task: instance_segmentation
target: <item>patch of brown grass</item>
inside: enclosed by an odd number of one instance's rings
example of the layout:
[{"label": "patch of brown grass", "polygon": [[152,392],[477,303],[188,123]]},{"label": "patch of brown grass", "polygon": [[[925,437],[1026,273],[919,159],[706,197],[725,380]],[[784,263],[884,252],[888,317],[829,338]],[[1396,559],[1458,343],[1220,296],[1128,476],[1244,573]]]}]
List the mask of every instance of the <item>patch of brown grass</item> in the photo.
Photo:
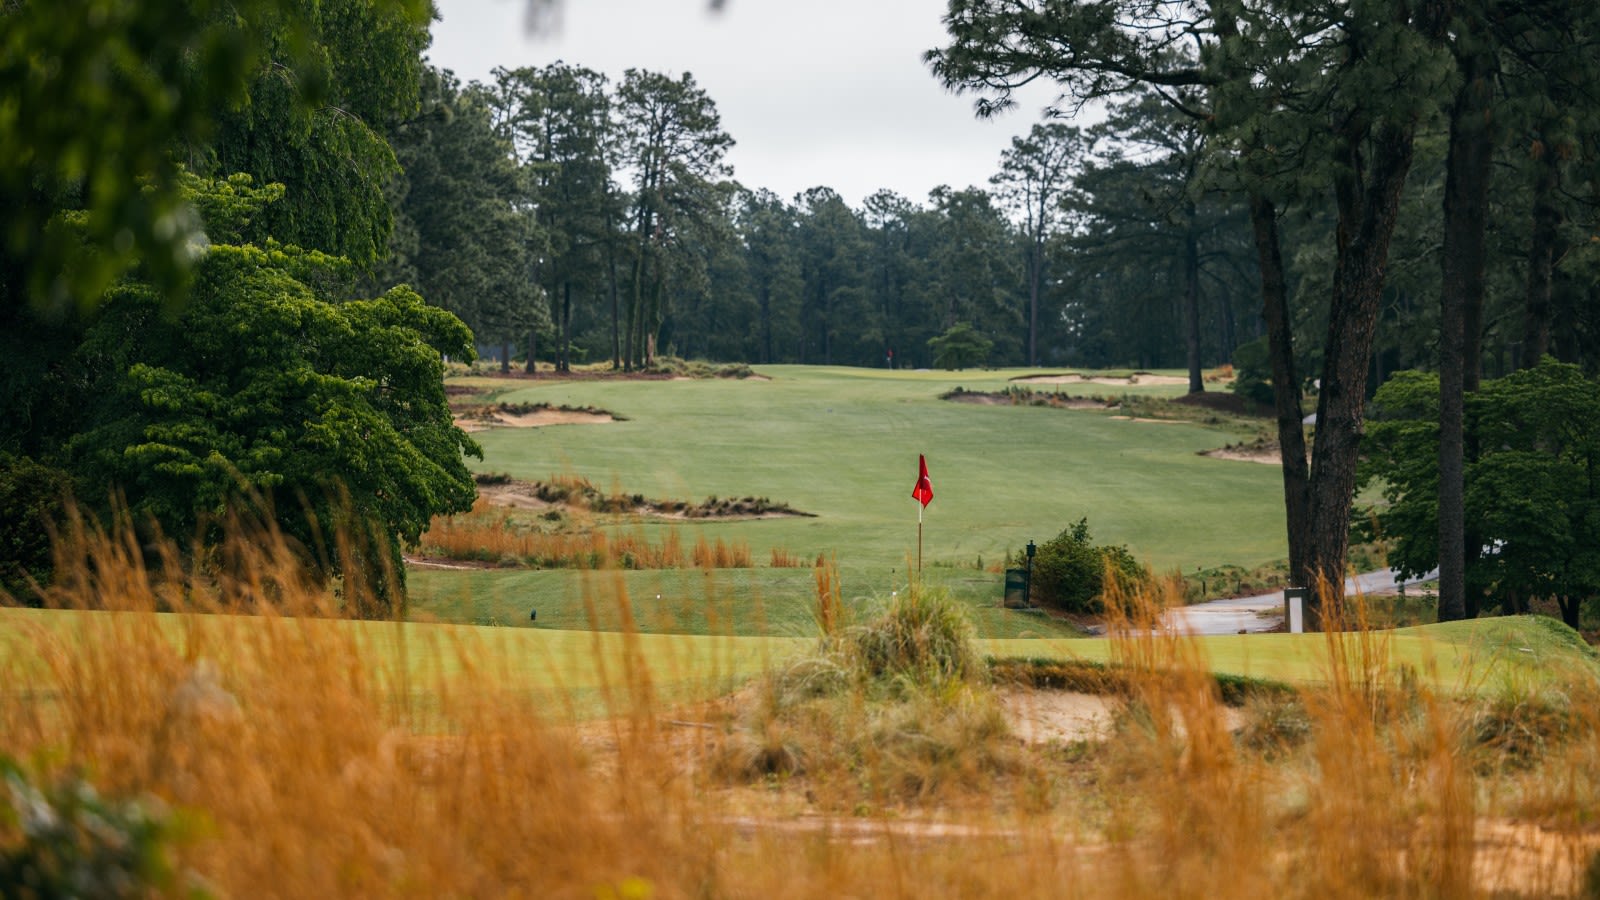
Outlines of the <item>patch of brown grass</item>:
[{"label": "patch of brown grass", "polygon": [[[436,518],[419,543],[424,556],[515,566],[591,569],[659,569],[682,568],[686,559],[678,529],[670,527],[656,542],[649,539],[641,530],[608,532],[592,526],[581,530],[547,532],[522,523],[480,497],[469,514]],[[710,541],[700,536],[688,558],[694,566],[704,568],[748,568],[753,565],[750,548],[746,542]]]},{"label": "patch of brown grass", "polygon": [[792,553],[785,548],[774,547],[770,549],[769,566],[773,568],[795,568],[807,566],[812,564],[810,559]]},{"label": "patch of brown grass", "polygon": [[[1118,711],[1106,743],[1024,747],[1011,733],[981,670],[917,662],[938,633],[961,634],[948,609],[905,598],[894,625],[843,622],[835,570],[824,561],[816,576],[819,622],[830,646],[711,708],[668,709],[631,635],[604,658],[608,720],[577,725],[530,704],[475,631],[440,629],[408,646],[400,664],[381,663],[329,591],[307,581],[290,547],[269,533],[242,541],[199,567],[125,537],[82,534],[50,602],[88,611],[0,636],[0,751],[46,774],[80,770],[107,795],[157,797],[196,825],[171,851],[177,864],[219,896],[928,897],[1399,897],[1544,896],[1577,892],[1597,842],[1592,833],[1600,798],[1596,692],[1505,694],[1489,706],[1440,696],[1387,666],[1383,635],[1362,628],[1359,604],[1347,632],[1327,633],[1330,663],[1320,686],[1228,710],[1196,642],[1156,628],[1158,611],[1182,593],[1174,580],[1140,585],[1110,598]],[[618,574],[585,602],[631,608]],[[890,645],[911,654],[892,666],[856,667]],[[22,840],[0,802],[0,852]]]},{"label": "patch of brown grass", "polygon": [[713,543],[701,535],[692,552],[693,562],[696,567],[704,569],[727,568],[750,568],[752,565],[750,549],[747,542],[740,541],[728,542],[719,537]]}]

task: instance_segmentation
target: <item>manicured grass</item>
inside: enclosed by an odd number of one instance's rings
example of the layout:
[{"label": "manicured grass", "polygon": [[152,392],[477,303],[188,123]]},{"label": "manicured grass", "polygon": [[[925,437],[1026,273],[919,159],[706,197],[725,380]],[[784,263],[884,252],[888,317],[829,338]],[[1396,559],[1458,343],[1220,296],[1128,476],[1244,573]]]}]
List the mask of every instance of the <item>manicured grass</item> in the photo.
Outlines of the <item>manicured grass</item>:
[{"label": "manicured grass", "polygon": [[[515,382],[498,400],[602,407],[628,418],[622,423],[489,430],[475,435],[486,453],[476,468],[533,480],[574,473],[606,489],[689,501],[711,496],[767,496],[817,517],[677,525],[689,544],[700,535],[747,541],[759,565],[775,547],[806,558],[835,556],[848,594],[884,596],[901,587],[917,549],[916,503],[910,498],[918,453],[927,454],[936,495],[924,518],[924,568],[930,582],[952,581],[958,596],[977,607],[999,602],[1002,576],[982,571],[1030,540],[1043,542],[1085,516],[1098,542],[1122,543],[1161,572],[1227,563],[1253,566],[1285,556],[1280,478],[1274,467],[1197,456],[1236,437],[1201,425],[1127,421],[1102,412],[954,403],[937,399],[949,389],[1000,391],[1025,371],[922,372],[778,366],[759,369],[772,380]],[[497,601],[509,612],[524,604],[513,598],[524,584],[538,584],[543,595],[575,596],[574,574],[467,576],[416,572],[411,579],[416,608],[454,621],[498,616]],[[762,593],[768,618],[776,624],[804,617],[795,604],[809,596],[810,572],[753,573],[749,591]],[[1058,389],[1075,394],[1177,396],[1183,387],[1073,384]],[[567,622],[578,614],[576,605],[538,601]]]},{"label": "manicured grass", "polygon": [[[577,572],[569,570],[488,570],[454,571],[415,569],[408,574],[414,618],[487,625],[615,631],[624,627],[623,607],[615,599],[626,595],[628,618],[642,632],[720,635],[810,636],[816,633],[811,611],[815,595],[814,570],[806,567],[703,571],[694,569],[617,572]],[[989,638],[1072,637],[1082,633],[1069,624],[1039,614],[1000,608],[1000,576],[973,570],[929,570],[923,583],[943,587],[965,600],[979,634]],[[882,603],[896,587],[866,593],[858,590],[865,577],[844,583],[842,596],[848,608],[864,612]],[[884,572],[884,584],[904,574]]]},{"label": "manicured grass", "polygon": [[[434,692],[455,690],[492,694],[498,701],[531,703],[558,720],[568,715],[582,718],[616,711],[609,700],[627,681],[623,668],[636,661],[648,675],[657,697],[671,704],[720,696],[774,664],[812,646],[810,641],[795,639],[532,630],[490,627],[294,618],[271,620],[287,629],[292,637],[320,647],[351,639],[362,663],[424,714],[440,705]],[[136,629],[150,627],[190,655],[207,656],[226,669],[230,655],[223,649],[243,641],[260,640],[266,619],[248,616],[94,612],[0,608],[0,672],[10,677],[5,690],[33,690],[49,682],[47,652],[67,652],[90,629]]]},{"label": "manicured grass", "polygon": [[[558,719],[618,713],[630,667],[646,674],[657,699],[673,704],[721,696],[748,679],[814,648],[815,637],[727,637],[308,619],[273,619],[292,639],[327,647],[349,639],[359,661],[424,715],[444,703],[440,693],[462,691],[492,694],[496,702],[529,703]],[[1371,636],[1386,671],[1409,670],[1411,677],[1451,694],[1488,693],[1508,684],[1539,685],[1600,676],[1596,653],[1552,622],[1535,617],[1509,617],[1415,627]],[[0,609],[0,668],[12,693],[49,689],[49,654],[70,654],[74,644],[104,645],[87,639],[91,629],[149,628],[189,654],[208,656],[226,669],[229,656],[217,648],[262,639],[269,622],[261,617]],[[1214,673],[1291,684],[1317,684],[1329,681],[1330,638],[1325,635],[1268,634],[1197,638],[1200,657]],[[1100,638],[1068,640],[994,639],[979,641],[980,651],[993,658],[1111,662],[1114,643]],[[1347,654],[1359,638],[1344,635]],[[418,726],[432,731],[439,724],[421,721]]]},{"label": "manicured grass", "polygon": [[[1591,681],[1600,676],[1600,657],[1556,621],[1540,617],[1518,616],[1426,625],[1369,634],[1375,656],[1390,674],[1402,672],[1445,692],[1458,694],[1491,692],[1508,685],[1558,683],[1577,677]],[[1361,639],[1357,635],[1293,634],[1252,634],[1196,638],[1203,659],[1214,673],[1291,684],[1317,684],[1330,682],[1336,646],[1353,655]],[[1110,663],[1114,644],[1107,640],[1086,638],[1060,641],[983,640],[984,651],[993,657]]]}]

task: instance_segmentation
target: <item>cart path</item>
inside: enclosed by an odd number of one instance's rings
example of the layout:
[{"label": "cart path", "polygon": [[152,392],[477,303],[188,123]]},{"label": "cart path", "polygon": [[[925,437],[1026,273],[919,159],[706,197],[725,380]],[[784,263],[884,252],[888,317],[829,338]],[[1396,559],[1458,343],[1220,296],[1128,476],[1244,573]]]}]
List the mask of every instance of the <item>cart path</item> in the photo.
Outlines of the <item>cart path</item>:
[{"label": "cart path", "polygon": [[[1283,624],[1284,596],[1281,591],[1253,596],[1223,599],[1167,610],[1164,614],[1166,624],[1176,633],[1194,635],[1217,635],[1271,631]],[[1357,575],[1346,579],[1345,594],[1379,594],[1396,592],[1402,582],[1392,568]],[[1436,570],[1419,578],[1404,582],[1410,584],[1436,579]]]}]

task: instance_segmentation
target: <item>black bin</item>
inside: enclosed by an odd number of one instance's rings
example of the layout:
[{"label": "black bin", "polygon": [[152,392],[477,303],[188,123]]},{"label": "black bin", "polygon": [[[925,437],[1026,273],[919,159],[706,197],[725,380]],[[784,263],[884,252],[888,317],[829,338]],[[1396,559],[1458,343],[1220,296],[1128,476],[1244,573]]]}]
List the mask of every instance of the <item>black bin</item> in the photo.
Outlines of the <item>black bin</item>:
[{"label": "black bin", "polygon": [[1004,592],[1003,604],[1007,608],[1027,608],[1026,592],[1027,574],[1026,570],[1021,568],[1010,568],[1005,571]]}]

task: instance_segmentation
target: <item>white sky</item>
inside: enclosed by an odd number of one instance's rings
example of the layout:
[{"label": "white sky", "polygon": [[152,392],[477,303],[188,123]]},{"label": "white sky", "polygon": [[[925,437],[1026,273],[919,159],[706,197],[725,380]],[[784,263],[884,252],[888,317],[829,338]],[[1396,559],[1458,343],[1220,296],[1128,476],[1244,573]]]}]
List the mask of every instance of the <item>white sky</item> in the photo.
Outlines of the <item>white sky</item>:
[{"label": "white sky", "polygon": [[924,51],[943,45],[945,0],[727,0],[721,12],[709,12],[707,0],[563,0],[558,28],[530,34],[525,27],[527,0],[435,0],[442,18],[434,23],[429,60],[467,80],[490,81],[493,67],[541,66],[559,60],[602,71],[616,81],[629,66],[676,75],[688,70],[716,104],[725,130],[738,142],[727,157],[736,178],[750,188],[769,188],[786,199],[817,184],[835,188],[853,207],[879,188],[889,188],[921,204],[935,186],[986,186],[1012,136],[1027,133],[1053,95],[1048,85],[1035,88],[1014,111],[987,122],[974,118],[971,98],[946,93],[920,58]]}]

